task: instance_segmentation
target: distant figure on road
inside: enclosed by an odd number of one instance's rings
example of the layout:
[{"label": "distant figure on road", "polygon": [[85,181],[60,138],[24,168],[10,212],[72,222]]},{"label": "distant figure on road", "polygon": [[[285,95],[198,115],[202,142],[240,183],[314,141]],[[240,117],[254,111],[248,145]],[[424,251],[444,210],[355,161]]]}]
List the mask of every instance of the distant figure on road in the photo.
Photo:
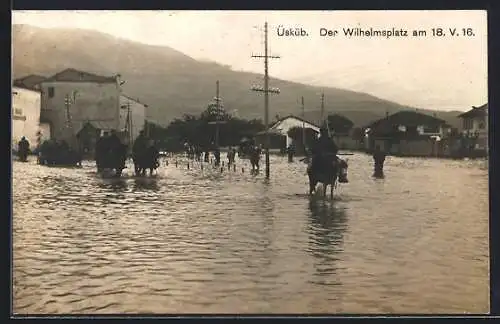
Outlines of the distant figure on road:
[{"label": "distant figure on road", "polygon": [[386,156],[385,152],[381,151],[380,146],[376,144],[375,150],[373,154],[374,166],[374,177],[382,177],[384,176],[383,169]]},{"label": "distant figure on road", "polygon": [[204,156],[204,162],[209,163],[210,161],[210,155],[209,151],[205,151]]},{"label": "distant figure on road", "polygon": [[229,149],[227,153],[228,165],[229,166],[233,165],[235,160],[236,150],[235,150],[231,147],[229,147]]},{"label": "distant figure on road", "polygon": [[19,142],[18,143],[18,156],[20,161],[25,162],[27,161],[27,157],[29,153],[30,149],[30,144],[27,139],[23,136]]},{"label": "distant figure on road", "polygon": [[295,147],[293,143],[289,145],[286,150],[288,157],[288,162],[293,162],[293,158],[295,154]]},{"label": "distant figure on road", "polygon": [[219,148],[215,148],[213,152],[215,160],[215,166],[219,166],[220,164],[220,152]]}]

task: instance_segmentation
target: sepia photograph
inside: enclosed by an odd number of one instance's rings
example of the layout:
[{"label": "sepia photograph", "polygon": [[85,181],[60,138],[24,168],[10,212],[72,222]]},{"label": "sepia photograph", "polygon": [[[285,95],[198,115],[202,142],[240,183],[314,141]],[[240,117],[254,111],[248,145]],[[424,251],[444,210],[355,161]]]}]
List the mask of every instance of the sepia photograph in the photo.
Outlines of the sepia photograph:
[{"label": "sepia photograph", "polygon": [[486,10],[366,11],[127,11],[13,10],[12,15],[11,145],[12,167],[12,315],[249,314],[434,314],[486,314],[490,311],[488,145],[488,71],[487,14]]}]

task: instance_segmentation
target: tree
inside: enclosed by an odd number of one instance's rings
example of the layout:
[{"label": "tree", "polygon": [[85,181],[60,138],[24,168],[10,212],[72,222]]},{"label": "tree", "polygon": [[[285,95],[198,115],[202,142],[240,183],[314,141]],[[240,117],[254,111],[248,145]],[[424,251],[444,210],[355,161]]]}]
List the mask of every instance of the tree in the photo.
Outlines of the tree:
[{"label": "tree", "polygon": [[[301,127],[296,126],[289,129],[287,135],[294,141],[296,148],[297,152],[305,152],[306,147],[312,147],[317,137],[316,131],[311,128],[306,127],[305,129]],[[303,139],[305,136],[305,146]]]},{"label": "tree", "polygon": [[[208,124],[216,119],[211,110],[207,109],[198,116],[186,114],[181,118],[174,119],[166,128],[149,123],[150,137],[158,141],[163,149],[174,151],[180,150],[185,142],[199,146],[204,149],[210,148],[215,139],[215,124]],[[239,144],[240,140],[244,137],[249,137],[264,129],[264,126],[260,120],[246,120],[233,117],[227,114],[217,116],[226,122],[219,125],[219,143],[223,146],[234,146]]]},{"label": "tree", "polygon": [[327,118],[330,131],[332,131],[337,134],[348,134],[354,125],[354,123],[349,119],[341,115],[337,114],[330,114]]}]

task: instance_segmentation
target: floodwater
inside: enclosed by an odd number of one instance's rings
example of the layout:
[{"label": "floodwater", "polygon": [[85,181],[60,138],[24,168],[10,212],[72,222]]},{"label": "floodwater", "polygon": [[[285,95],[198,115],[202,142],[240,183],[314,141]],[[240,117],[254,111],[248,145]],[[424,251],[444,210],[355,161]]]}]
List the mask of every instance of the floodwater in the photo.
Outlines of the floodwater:
[{"label": "floodwater", "polygon": [[82,169],[51,168],[29,163],[13,162],[13,308],[14,314],[197,313],[487,313],[489,309],[488,178],[486,161],[458,161],[388,157],[385,169],[386,179],[372,179],[371,157],[357,153],[349,157],[349,184],[340,185],[334,198],[308,197],[305,165],[297,161],[289,165],[284,157],[271,156],[271,180],[266,183],[263,172],[257,175],[248,174],[248,161],[237,161],[237,169],[222,172],[195,162],[188,171],[185,159],[179,158],[177,168],[172,159],[162,165],[157,176],[152,178],[103,179],[98,177],[91,162],[85,163]]}]

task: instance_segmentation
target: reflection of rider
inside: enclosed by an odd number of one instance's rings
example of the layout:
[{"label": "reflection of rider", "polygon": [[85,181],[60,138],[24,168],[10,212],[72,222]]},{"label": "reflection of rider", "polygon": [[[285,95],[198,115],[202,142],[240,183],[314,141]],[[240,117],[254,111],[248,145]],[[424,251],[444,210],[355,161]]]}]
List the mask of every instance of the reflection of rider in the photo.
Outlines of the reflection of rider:
[{"label": "reflection of rider", "polygon": [[314,169],[319,168],[323,170],[328,168],[331,163],[332,162],[337,160],[338,147],[333,140],[329,136],[327,128],[320,128],[320,136],[315,142],[312,148],[312,168]]}]

